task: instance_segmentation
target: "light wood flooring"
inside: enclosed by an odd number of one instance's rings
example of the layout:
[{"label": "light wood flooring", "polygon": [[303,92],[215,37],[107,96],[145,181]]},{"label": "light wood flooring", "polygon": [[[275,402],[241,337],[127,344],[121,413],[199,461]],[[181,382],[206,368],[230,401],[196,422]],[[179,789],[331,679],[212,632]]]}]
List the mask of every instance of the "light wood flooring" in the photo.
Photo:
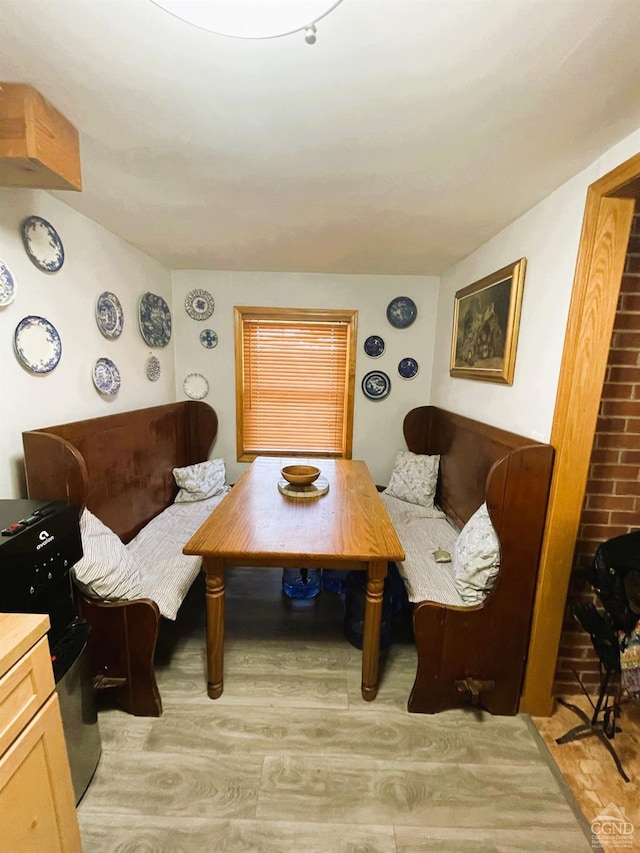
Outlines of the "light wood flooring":
[{"label": "light wood flooring", "polygon": [[286,600],[280,592],[281,571],[238,569],[227,572],[225,691],[218,701],[207,699],[205,685],[203,584],[195,584],[175,623],[164,623],[157,668],[164,707],[162,718],[136,718],[106,707],[98,713],[104,750],[95,777],[78,809],[85,853],[214,853],[282,853],[416,853],[420,851],[536,851],[574,853],[592,850],[589,828],[529,717],[498,717],[470,711],[451,711],[435,715],[407,714],[406,703],[415,672],[415,650],[400,631],[385,658],[381,686],[377,700],[367,704],[360,697],[361,653],[344,639],[342,598],[327,592],[308,602]]}]

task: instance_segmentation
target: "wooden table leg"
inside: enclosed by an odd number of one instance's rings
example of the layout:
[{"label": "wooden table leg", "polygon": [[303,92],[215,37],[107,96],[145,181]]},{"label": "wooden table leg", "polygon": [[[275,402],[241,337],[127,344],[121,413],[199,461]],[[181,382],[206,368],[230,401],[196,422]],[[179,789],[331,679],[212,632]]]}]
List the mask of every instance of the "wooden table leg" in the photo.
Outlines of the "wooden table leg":
[{"label": "wooden table leg", "polygon": [[362,679],[361,690],[363,698],[367,701],[373,700],[376,696],[378,688],[379,660],[381,624],[384,581],[387,571],[387,561],[375,561],[369,564],[367,578],[362,655]]},{"label": "wooden table leg", "polygon": [[213,558],[205,558],[204,563],[204,569],[206,573],[206,631],[207,675],[208,679],[207,690],[208,696],[213,699],[219,698],[223,691],[224,645],[225,586],[224,581],[224,566],[222,560]]}]

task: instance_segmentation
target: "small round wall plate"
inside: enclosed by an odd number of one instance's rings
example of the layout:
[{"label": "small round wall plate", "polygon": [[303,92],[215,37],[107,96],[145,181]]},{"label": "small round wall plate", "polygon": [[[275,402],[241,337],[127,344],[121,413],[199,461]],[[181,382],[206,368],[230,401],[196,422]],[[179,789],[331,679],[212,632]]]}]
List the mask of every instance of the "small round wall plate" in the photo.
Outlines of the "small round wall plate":
[{"label": "small round wall plate", "polygon": [[201,344],[206,348],[210,349],[216,347],[218,343],[218,337],[216,332],[210,329],[205,329],[200,332],[199,339]]},{"label": "small round wall plate", "polygon": [[417,316],[417,307],[415,303],[411,298],[405,296],[401,296],[393,299],[389,304],[386,312],[389,323],[394,327],[400,329],[406,328],[414,322]]},{"label": "small round wall plate", "polygon": [[192,318],[199,321],[203,321],[211,316],[215,307],[214,299],[208,291],[200,289],[194,289],[188,293],[185,299],[185,309],[188,315]]},{"label": "small round wall plate", "polygon": [[417,375],[419,368],[417,361],[412,358],[408,357],[401,360],[398,365],[398,371],[400,376],[405,379],[412,379]]},{"label": "small round wall plate", "polygon": [[64,263],[64,249],[59,235],[49,222],[38,216],[30,216],[22,223],[22,238],[25,249],[32,262],[39,268],[48,272],[58,271]]},{"label": "small round wall plate", "polygon": [[4,261],[0,260],[0,307],[5,306],[11,303],[15,297],[16,293],[16,283],[13,275]]},{"label": "small round wall plate", "polygon": [[94,384],[97,390],[102,394],[106,396],[115,396],[121,388],[121,378],[120,373],[116,365],[111,359],[104,357],[97,360],[94,366],[92,374]]},{"label": "small round wall plate", "polygon": [[61,339],[56,329],[49,321],[42,317],[34,315],[30,315],[23,318],[15,329],[14,336],[14,346],[17,357],[26,368],[36,374],[46,374],[53,370],[61,359]]},{"label": "small round wall plate", "polygon": [[123,312],[120,301],[116,295],[110,292],[104,292],[98,296],[96,307],[96,318],[97,324],[102,334],[109,339],[115,339],[119,337],[122,332],[124,319]]},{"label": "small round wall plate", "polygon": [[139,308],[139,320],[140,330],[143,338],[148,345],[154,347],[163,347],[168,345],[171,337],[171,313],[168,305],[162,297],[147,291],[141,298]]},{"label": "small round wall plate", "polygon": [[385,343],[383,338],[377,335],[371,335],[364,341],[364,351],[369,357],[374,358],[380,357],[385,352]]},{"label": "small round wall plate", "polygon": [[146,375],[149,380],[155,382],[160,378],[161,372],[161,365],[159,360],[154,354],[150,354],[146,363]]},{"label": "small round wall plate", "polygon": [[185,394],[190,398],[196,400],[204,399],[209,394],[209,385],[206,377],[199,373],[191,373],[184,379],[183,387]]},{"label": "small round wall plate", "polygon": [[391,383],[387,374],[381,371],[371,371],[365,375],[362,381],[362,390],[365,396],[372,400],[380,400],[386,398],[390,392],[391,388]]}]

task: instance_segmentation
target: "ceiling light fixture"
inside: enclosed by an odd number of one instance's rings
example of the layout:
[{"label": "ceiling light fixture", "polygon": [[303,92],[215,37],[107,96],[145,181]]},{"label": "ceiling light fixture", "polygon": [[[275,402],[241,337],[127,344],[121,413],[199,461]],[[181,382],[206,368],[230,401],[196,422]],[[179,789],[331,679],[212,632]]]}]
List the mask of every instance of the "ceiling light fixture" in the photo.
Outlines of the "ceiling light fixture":
[{"label": "ceiling light fixture", "polygon": [[315,44],[317,37],[316,24],[336,8],[344,0],[150,0],[156,5],[172,15],[192,25],[223,36],[247,39],[269,39],[304,32],[306,44]]}]

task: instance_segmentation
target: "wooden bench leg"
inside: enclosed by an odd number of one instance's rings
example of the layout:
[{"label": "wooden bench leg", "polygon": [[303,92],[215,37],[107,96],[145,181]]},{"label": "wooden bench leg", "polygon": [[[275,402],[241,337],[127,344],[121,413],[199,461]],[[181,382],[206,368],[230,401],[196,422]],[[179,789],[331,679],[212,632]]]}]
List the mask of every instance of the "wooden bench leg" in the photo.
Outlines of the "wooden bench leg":
[{"label": "wooden bench leg", "polygon": [[148,599],[142,599],[129,602],[101,602],[80,597],[79,610],[91,627],[88,643],[89,660],[97,691],[108,690],[120,708],[134,715],[159,717],[162,713],[162,703],[155,676],[154,657],[158,634],[160,615],[156,604]]}]

